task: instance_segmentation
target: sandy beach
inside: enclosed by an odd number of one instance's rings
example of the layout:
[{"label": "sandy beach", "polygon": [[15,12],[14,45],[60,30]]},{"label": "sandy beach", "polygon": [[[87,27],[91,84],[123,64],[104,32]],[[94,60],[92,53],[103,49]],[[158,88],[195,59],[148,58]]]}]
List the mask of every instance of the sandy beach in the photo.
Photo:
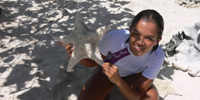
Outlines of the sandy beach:
[{"label": "sandy beach", "polygon": [[[174,0],[96,0],[92,1],[82,0],[4,0],[0,2],[1,13],[0,18],[0,100],[77,100],[82,87],[95,68],[88,68],[79,63],[73,68],[75,72],[67,72],[66,69],[68,62],[67,53],[65,49],[59,45],[57,43],[52,37],[56,35],[62,35],[71,33],[73,31],[76,12],[79,10],[86,24],[92,28],[96,28],[107,25],[111,25],[112,30],[119,29],[128,29],[132,19],[139,11],[146,9],[155,9],[163,16],[165,23],[165,27],[162,40],[160,44],[164,44],[170,41],[171,38],[185,27],[192,27],[195,23],[200,21],[200,7],[186,7],[178,5]],[[175,68],[170,64],[163,64],[163,66],[155,81],[160,94],[160,100],[200,100],[199,92],[200,88],[200,77],[194,77],[188,74],[188,72]],[[124,100],[123,96],[118,95],[118,91],[116,87],[111,92],[111,96],[110,100]],[[166,58],[169,62],[173,58]]]}]

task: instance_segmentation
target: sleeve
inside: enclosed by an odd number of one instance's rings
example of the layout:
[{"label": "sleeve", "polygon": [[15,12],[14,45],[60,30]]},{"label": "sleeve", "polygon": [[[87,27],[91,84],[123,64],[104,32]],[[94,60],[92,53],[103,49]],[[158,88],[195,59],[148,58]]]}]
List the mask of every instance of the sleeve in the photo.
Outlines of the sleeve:
[{"label": "sleeve", "polygon": [[142,74],[143,76],[149,79],[155,79],[161,68],[162,64],[163,64],[165,55],[163,50],[162,50],[160,47],[161,51],[160,53],[156,55],[156,57],[149,62],[147,66],[144,70]]},{"label": "sleeve", "polygon": [[105,35],[103,37],[100,41],[99,44],[99,51],[102,55],[106,56],[110,50],[111,42],[111,35],[112,35],[110,31],[109,33],[108,33]]}]

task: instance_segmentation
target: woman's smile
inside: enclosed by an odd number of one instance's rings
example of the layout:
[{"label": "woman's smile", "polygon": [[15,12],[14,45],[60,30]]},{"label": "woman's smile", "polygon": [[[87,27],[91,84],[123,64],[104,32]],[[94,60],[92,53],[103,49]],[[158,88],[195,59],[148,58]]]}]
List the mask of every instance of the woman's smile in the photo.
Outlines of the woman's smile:
[{"label": "woman's smile", "polygon": [[144,51],[144,48],[143,47],[139,47],[135,45],[134,46],[135,50],[139,51],[140,52]]}]

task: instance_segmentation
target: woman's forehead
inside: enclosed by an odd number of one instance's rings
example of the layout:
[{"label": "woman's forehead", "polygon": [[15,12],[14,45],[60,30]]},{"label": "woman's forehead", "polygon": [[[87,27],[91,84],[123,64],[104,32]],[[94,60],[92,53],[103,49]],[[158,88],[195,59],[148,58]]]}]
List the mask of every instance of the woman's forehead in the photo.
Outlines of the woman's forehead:
[{"label": "woman's forehead", "polygon": [[157,36],[158,34],[157,35],[158,30],[156,25],[154,23],[142,20],[140,20],[136,26],[137,27],[133,27],[132,31],[133,30],[136,32],[138,32],[142,34],[147,35]]}]

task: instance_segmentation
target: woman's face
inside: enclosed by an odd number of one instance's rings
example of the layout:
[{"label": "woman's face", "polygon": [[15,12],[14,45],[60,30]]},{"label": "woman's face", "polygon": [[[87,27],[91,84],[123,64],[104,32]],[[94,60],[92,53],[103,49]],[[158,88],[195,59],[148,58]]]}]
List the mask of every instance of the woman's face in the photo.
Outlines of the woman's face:
[{"label": "woman's face", "polygon": [[154,46],[158,44],[161,39],[162,38],[158,38],[158,33],[156,25],[150,22],[144,21],[145,20],[140,20],[136,26],[131,29],[129,30],[131,30],[130,35],[129,46],[130,44],[130,49],[135,56],[141,56],[145,54],[150,51],[153,47]]}]

